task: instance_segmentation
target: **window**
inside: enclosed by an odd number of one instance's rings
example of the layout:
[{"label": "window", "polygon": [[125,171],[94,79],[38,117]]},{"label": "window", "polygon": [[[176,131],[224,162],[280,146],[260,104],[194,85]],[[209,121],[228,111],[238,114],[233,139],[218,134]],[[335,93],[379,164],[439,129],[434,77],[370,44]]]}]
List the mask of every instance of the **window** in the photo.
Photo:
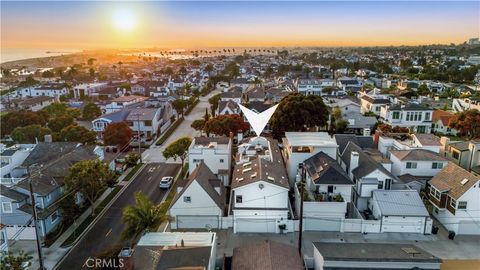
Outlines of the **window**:
[{"label": "window", "polygon": [[203,159],[193,159],[194,164],[195,163],[199,163],[203,161]]},{"label": "window", "polygon": [[5,213],[12,213],[12,206],[11,202],[2,202],[2,212]]},{"label": "window", "polygon": [[433,187],[431,187],[430,190],[430,195],[438,200],[440,200],[441,193]]},{"label": "window", "polygon": [[452,208],[456,209],[456,203],[457,205],[456,201],[456,199],[455,201],[452,197],[450,203],[450,204]]},{"label": "window", "polygon": [[467,208],[467,202],[465,201],[460,201],[459,200],[457,209],[460,210],[466,210]]},{"label": "window", "polygon": [[242,203],[243,197],[242,199],[242,195],[237,195],[236,198],[236,203]]},{"label": "window", "polygon": [[443,167],[443,163],[437,162],[433,162],[432,165],[432,169],[442,169]]},{"label": "window", "polygon": [[184,202],[189,203],[191,203],[191,197],[189,196],[184,196],[183,198]]},{"label": "window", "polygon": [[416,169],[417,167],[417,163],[415,162],[407,162],[406,164],[406,168],[409,169]]},{"label": "window", "polygon": [[151,120],[148,120],[144,121],[144,126],[152,126],[152,121]]},{"label": "window", "polygon": [[378,189],[383,189],[383,181],[379,181],[378,184]]},{"label": "window", "polygon": [[400,112],[396,111],[394,112],[393,113],[392,118],[395,119],[399,119],[400,117]]},{"label": "window", "polygon": [[56,210],[55,213],[54,211],[51,217],[51,222],[53,223],[58,219],[58,215]]},{"label": "window", "polygon": [[49,202],[51,200],[51,196],[49,193],[46,197],[47,202]]},{"label": "window", "polygon": [[224,163],[224,159],[220,159],[220,163]]},{"label": "window", "polygon": [[425,120],[428,121],[430,120],[430,116],[431,116],[430,112],[426,112],[425,115]]},{"label": "window", "polygon": [[452,152],[452,157],[457,160],[459,159],[459,152],[455,151]]},{"label": "window", "polygon": [[375,111],[379,112],[380,111],[380,107],[378,105],[375,109]]}]

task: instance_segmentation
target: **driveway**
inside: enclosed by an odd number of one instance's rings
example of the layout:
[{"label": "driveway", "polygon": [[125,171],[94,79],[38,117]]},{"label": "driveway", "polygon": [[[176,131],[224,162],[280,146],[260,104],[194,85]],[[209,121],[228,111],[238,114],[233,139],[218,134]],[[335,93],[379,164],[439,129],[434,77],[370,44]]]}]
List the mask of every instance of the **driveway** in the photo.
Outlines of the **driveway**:
[{"label": "driveway", "polygon": [[127,206],[134,205],[134,193],[140,191],[149,197],[153,202],[157,204],[163,201],[167,194],[167,190],[160,190],[158,187],[161,178],[165,176],[176,176],[181,166],[177,164],[152,163],[146,165],[138,175],[129,185],[106,211],[104,214],[84,236],[65,258],[61,264],[56,268],[66,270],[79,269],[83,266],[86,260],[91,256],[93,257],[117,244],[128,245],[128,243],[120,240],[121,234],[123,230],[122,215],[122,210]]},{"label": "driveway", "polygon": [[[221,89],[216,89],[204,97],[200,97],[200,101],[192,110],[189,115],[187,115],[183,121],[165,142],[160,146],[153,144],[146,150],[143,152],[142,156],[144,163],[159,162],[166,162],[166,161],[162,154],[165,148],[172,142],[181,137],[186,136],[193,137],[200,136],[200,132],[194,130],[191,126],[192,122],[198,119],[202,119],[205,113],[205,108],[210,108],[210,104],[208,103],[208,99],[216,94],[220,93]],[[182,162],[178,159],[175,161],[169,158],[168,163],[180,163]]]}]

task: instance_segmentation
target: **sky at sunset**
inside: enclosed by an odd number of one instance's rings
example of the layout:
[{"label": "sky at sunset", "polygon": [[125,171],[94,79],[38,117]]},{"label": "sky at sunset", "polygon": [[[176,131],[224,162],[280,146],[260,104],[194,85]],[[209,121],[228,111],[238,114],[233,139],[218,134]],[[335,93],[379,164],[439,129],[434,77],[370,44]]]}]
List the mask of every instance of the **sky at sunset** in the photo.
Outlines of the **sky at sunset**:
[{"label": "sky at sunset", "polygon": [[105,48],[136,48],[143,47],[182,48],[236,46],[337,46],[405,45],[461,43],[472,37],[478,37],[480,33],[480,2],[263,2],[6,2],[1,2],[1,48],[71,48],[82,49]]}]

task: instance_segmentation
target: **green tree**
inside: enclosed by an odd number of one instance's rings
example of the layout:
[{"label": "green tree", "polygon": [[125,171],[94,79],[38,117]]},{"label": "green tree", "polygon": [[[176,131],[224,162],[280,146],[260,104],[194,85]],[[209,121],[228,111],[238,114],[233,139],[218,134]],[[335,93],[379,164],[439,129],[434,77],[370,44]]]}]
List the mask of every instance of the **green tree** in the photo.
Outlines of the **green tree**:
[{"label": "green tree", "polygon": [[59,132],[66,127],[74,124],[74,120],[71,116],[67,115],[63,115],[61,116],[57,116],[50,119],[48,123],[48,128],[49,128],[54,132]]},{"label": "green tree", "polygon": [[62,141],[73,142],[79,142],[85,144],[94,144],[96,141],[96,136],[95,132],[89,130],[84,127],[76,125],[69,125],[61,130],[60,134],[60,138]]},{"label": "green tree", "polygon": [[44,111],[50,118],[53,117],[62,116],[67,114],[67,110],[68,108],[67,104],[57,102],[43,108],[42,111]]},{"label": "green tree", "polygon": [[422,96],[429,95],[431,93],[426,84],[424,84],[424,83],[420,85],[417,90],[417,94],[420,95],[424,95]]},{"label": "green tree", "polygon": [[163,152],[163,156],[167,159],[172,158],[175,160],[178,158],[182,159],[181,160],[182,166],[183,169],[184,161],[187,156],[188,149],[192,141],[193,140],[189,137],[181,137],[167,146]]},{"label": "green tree", "polygon": [[297,93],[293,93],[282,99],[277,108],[270,121],[270,127],[272,131],[272,134],[275,138],[280,139],[286,131],[305,131],[312,128],[320,128],[325,127],[328,121],[329,113],[326,106],[323,102],[322,97],[313,95],[304,96],[304,95]]},{"label": "green tree", "polygon": [[[108,166],[97,159],[94,160],[83,160],[78,162],[71,166],[65,179],[65,183],[67,191],[75,191],[80,192],[90,205],[93,205],[94,201],[98,198],[107,186],[113,175],[108,171]],[[95,207],[92,207],[92,215],[95,215]]]},{"label": "green tree", "polygon": [[105,145],[114,145],[120,147],[121,151],[128,146],[133,136],[133,132],[130,128],[126,122],[120,122],[116,123],[112,123],[107,126],[104,132],[103,137]]},{"label": "green tree", "polygon": [[192,122],[191,127],[196,130],[202,132],[204,128],[205,124],[205,120],[203,119],[197,119]]},{"label": "green tree", "polygon": [[39,125],[27,125],[29,126],[22,127],[18,127],[13,130],[11,134],[13,140],[18,143],[35,143],[37,138],[40,142],[44,140],[44,136],[48,134],[52,134],[52,132],[49,128],[45,128]]},{"label": "green tree", "polygon": [[42,74],[42,77],[45,78],[51,78],[55,76],[54,72],[50,70],[46,70],[48,71],[44,71]]},{"label": "green tree", "polygon": [[217,94],[213,96],[207,101],[210,103],[211,108],[212,116],[215,116],[215,113],[219,105],[220,100],[221,98],[221,94]]},{"label": "green tree", "polygon": [[92,102],[88,102],[84,107],[82,113],[82,118],[86,120],[93,120],[98,117],[102,114],[101,110],[97,105]]},{"label": "green tree", "polygon": [[135,199],[135,205],[127,206],[123,211],[122,221],[125,226],[121,236],[125,240],[130,239],[133,241],[146,230],[151,231],[156,231],[158,227],[163,221],[168,220],[168,216],[162,214],[160,205],[154,205],[152,201],[147,198],[144,194],[140,192],[136,192],[134,195]]},{"label": "green tree", "polygon": [[23,250],[21,250],[18,255],[13,254],[15,253],[9,252],[8,255],[3,256],[0,262],[0,270],[24,270],[24,263],[28,262],[30,266],[32,264],[29,262],[32,258],[33,257],[27,255]]},{"label": "green tree", "polygon": [[172,106],[176,111],[176,112],[182,116],[183,116],[184,112],[184,110],[188,107],[189,103],[187,100],[179,99],[177,99],[172,102]]},{"label": "green tree", "polygon": [[126,165],[132,167],[136,165],[137,165],[138,162],[140,158],[139,154],[134,152],[130,152],[125,158]]},{"label": "green tree", "polygon": [[239,115],[235,114],[229,115],[220,115],[209,119],[205,124],[204,130],[208,134],[212,133],[221,136],[228,136],[232,133],[235,134],[239,131],[244,132],[249,129],[249,124],[245,122],[243,118]]},{"label": "green tree", "polygon": [[48,116],[45,112],[41,111],[37,112],[25,111],[14,111],[0,116],[0,123],[1,132],[2,136],[9,134],[17,127],[23,127],[31,125],[36,125],[43,126],[47,123]]},{"label": "green tree", "polygon": [[97,60],[94,58],[89,58],[87,62],[88,65],[90,66],[94,65],[92,64]]}]

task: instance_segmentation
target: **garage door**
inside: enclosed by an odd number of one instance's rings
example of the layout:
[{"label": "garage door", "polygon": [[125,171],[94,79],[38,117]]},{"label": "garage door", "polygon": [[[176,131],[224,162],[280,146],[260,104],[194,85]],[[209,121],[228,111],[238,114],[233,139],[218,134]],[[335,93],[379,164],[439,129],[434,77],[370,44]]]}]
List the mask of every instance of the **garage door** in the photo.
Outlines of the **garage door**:
[{"label": "garage door", "polygon": [[459,225],[458,234],[469,235],[480,235],[480,221],[474,222],[476,221],[469,221],[463,220],[465,221],[460,221]]},{"label": "garage door", "polygon": [[393,217],[389,217],[383,217],[382,228],[382,232],[398,232],[419,233],[424,233],[424,217]]},{"label": "garage door", "polygon": [[218,216],[177,216],[176,220],[177,228],[180,229],[192,229],[196,228],[201,229],[215,229],[219,228],[219,220]]},{"label": "garage door", "polygon": [[269,233],[276,233],[276,220],[274,219],[236,219],[235,224],[237,233],[244,232],[248,232]]},{"label": "garage door", "polygon": [[307,231],[340,231],[341,225],[342,222],[340,218],[328,217],[309,217],[304,219],[304,230]]},{"label": "garage door", "polygon": [[7,238],[11,240],[34,240],[36,239],[36,235],[35,228],[32,226],[8,226],[10,227],[6,227]]}]

